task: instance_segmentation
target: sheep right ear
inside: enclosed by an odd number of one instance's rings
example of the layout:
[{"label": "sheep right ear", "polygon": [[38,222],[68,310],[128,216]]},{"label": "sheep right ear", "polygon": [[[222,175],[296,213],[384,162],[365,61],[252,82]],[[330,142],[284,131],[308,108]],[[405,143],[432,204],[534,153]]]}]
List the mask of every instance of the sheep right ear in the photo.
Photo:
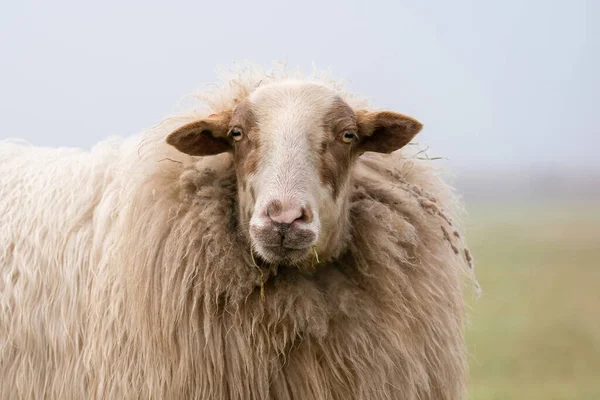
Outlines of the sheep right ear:
[{"label": "sheep right ear", "polygon": [[167,136],[166,142],[180,151],[187,154],[195,156],[203,156],[214,155],[228,151],[233,149],[231,142],[227,137],[229,127],[230,113],[223,112],[219,114],[213,114],[204,119],[190,123],[179,128]]}]

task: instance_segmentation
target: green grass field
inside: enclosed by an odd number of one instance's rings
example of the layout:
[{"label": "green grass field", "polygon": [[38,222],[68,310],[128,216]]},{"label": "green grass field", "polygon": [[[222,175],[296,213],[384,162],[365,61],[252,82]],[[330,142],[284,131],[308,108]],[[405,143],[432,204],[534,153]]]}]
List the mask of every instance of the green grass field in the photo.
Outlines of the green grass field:
[{"label": "green grass field", "polygon": [[507,399],[566,399],[600,399],[600,205],[583,204],[576,206],[488,207],[472,208],[466,223],[470,247],[475,258],[477,275],[483,290],[481,298],[471,298],[470,323],[467,339],[470,356],[470,400]]}]

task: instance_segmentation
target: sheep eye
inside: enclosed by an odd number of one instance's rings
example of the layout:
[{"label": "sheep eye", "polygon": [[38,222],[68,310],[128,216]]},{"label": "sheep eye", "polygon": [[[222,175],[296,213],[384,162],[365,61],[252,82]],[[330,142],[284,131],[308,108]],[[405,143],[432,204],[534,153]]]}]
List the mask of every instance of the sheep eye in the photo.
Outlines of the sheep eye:
[{"label": "sheep eye", "polygon": [[351,130],[348,130],[344,132],[342,136],[342,139],[344,143],[351,143],[357,136],[355,132]]},{"label": "sheep eye", "polygon": [[237,141],[241,140],[243,136],[243,132],[241,128],[237,127],[233,127],[230,132],[230,134],[233,138],[236,142]]}]

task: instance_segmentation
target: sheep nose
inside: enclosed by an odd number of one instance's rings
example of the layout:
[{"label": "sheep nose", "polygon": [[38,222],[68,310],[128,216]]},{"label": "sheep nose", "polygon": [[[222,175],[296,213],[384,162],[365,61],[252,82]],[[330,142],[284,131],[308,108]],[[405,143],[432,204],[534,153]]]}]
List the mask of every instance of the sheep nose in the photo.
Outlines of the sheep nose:
[{"label": "sheep nose", "polygon": [[302,223],[309,223],[312,219],[310,209],[309,207],[304,207],[288,204],[284,205],[279,201],[272,201],[268,206],[266,210],[266,214],[270,219],[273,224],[277,227],[281,235],[284,236],[290,228],[294,222],[298,221]]},{"label": "sheep nose", "polygon": [[285,210],[278,212],[273,212],[272,209],[267,209],[267,214],[272,221],[279,224],[286,225],[291,225],[295,221],[302,218],[304,214],[303,209],[299,208],[293,208]]}]

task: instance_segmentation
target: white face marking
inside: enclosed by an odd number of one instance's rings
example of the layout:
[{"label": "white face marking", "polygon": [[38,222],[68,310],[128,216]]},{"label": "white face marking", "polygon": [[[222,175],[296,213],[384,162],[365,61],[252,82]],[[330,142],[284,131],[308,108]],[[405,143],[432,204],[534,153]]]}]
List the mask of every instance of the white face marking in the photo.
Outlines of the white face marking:
[{"label": "white face marking", "polygon": [[[276,259],[269,249],[268,230],[273,229],[273,221],[294,224],[295,219],[307,237],[312,233],[312,240],[305,239],[291,240],[288,247],[302,250],[295,258],[303,258],[313,244],[321,243],[321,223],[329,225],[335,223],[341,211],[332,196],[331,188],[321,183],[319,168],[319,149],[325,133],[323,123],[326,114],[338,98],[334,91],[322,85],[296,82],[292,81],[268,85],[253,92],[249,98],[260,140],[260,154],[258,166],[254,174],[248,177],[248,182],[254,191],[256,198],[250,222],[250,232],[256,251],[269,262]],[[289,260],[294,261],[294,255],[284,257]],[[277,207],[272,207],[274,201]],[[284,240],[282,245],[287,247]]]}]

